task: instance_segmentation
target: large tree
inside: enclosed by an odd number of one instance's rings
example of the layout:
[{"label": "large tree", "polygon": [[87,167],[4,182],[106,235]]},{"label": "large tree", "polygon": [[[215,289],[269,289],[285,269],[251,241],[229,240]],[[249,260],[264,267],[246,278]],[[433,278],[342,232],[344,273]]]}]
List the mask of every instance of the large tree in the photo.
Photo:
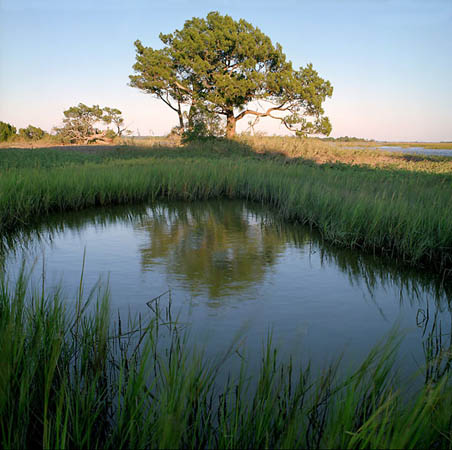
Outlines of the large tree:
[{"label": "large tree", "polygon": [[[322,79],[310,64],[297,70],[293,69],[291,62],[287,60],[279,44],[273,45],[269,37],[243,19],[236,21],[227,15],[223,16],[216,12],[211,12],[205,18],[194,18],[186,21],[183,28],[171,34],[160,34],[164,47],[158,50],[143,46],[140,41],[136,41],[136,62],[133,67],[135,74],[130,76],[130,85],[156,96],[178,113],[180,126],[184,127],[182,105],[186,104],[192,107],[201,104],[210,111],[226,118],[226,133],[229,138],[235,135],[237,122],[249,114],[258,118],[268,117],[278,120],[288,129],[301,135],[314,134],[329,134],[332,127],[321,106],[324,100],[332,95],[333,88],[329,82]],[[262,101],[264,108],[251,107],[257,101]]]},{"label": "large tree", "polygon": [[178,114],[180,129],[184,130],[184,117],[182,108],[182,104],[188,103],[189,99],[188,94],[194,91],[187,85],[186,80],[182,85],[181,75],[177,73],[178,69],[174,61],[169,55],[167,49],[155,50],[149,47],[144,47],[138,39],[135,43],[136,51],[136,62],[133,67],[137,75],[130,76],[130,85],[155,96],[162,101],[174,111]]}]

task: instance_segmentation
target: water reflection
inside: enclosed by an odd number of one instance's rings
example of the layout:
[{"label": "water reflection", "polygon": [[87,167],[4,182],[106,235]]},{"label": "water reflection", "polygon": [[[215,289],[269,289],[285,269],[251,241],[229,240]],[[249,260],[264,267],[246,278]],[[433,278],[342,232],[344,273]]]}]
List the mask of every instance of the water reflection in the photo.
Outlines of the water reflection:
[{"label": "water reflection", "polygon": [[194,296],[206,289],[210,298],[215,299],[233,294],[237,294],[262,280],[284,250],[287,244],[277,230],[264,226],[265,218],[252,211],[249,206],[218,202],[205,204],[180,204],[176,206],[162,205],[149,209],[147,217],[135,226],[136,230],[147,234],[149,240],[140,247],[142,270],[152,270],[157,265],[163,265],[168,273],[179,276]]},{"label": "water reflection", "polygon": [[400,305],[407,303],[411,306],[422,305],[426,296],[435,300],[439,308],[447,307],[448,303],[447,299],[452,297],[452,285],[444,283],[443,278],[435,273],[402,266],[397,262],[386,258],[382,258],[346,249],[339,249],[324,243],[320,251],[323,265],[333,264],[347,276],[351,285],[365,286],[369,295],[373,300],[375,290],[382,287],[386,289],[397,288]]},{"label": "water reflection", "polygon": [[56,237],[69,233],[72,237],[81,236],[86,229],[101,231],[116,225],[132,227],[135,232],[146,237],[139,245],[140,262],[143,272],[151,271],[158,266],[185,283],[195,295],[206,288],[211,298],[218,298],[243,291],[261,281],[288,249],[294,248],[310,257],[317,254],[321,265],[326,267],[333,265],[347,277],[350,284],[365,288],[370,297],[374,299],[374,291],[383,287],[387,289],[397,288],[400,303],[408,302],[413,307],[427,296],[434,299],[441,310],[448,307],[448,299],[452,299],[452,285],[433,272],[406,267],[393,260],[333,246],[323,241],[320,235],[308,227],[281,221],[275,213],[261,205],[239,201],[188,202],[159,203],[151,206],[138,205],[122,207],[99,208],[50,216],[44,220],[39,220],[31,227],[3,237],[0,241],[0,266],[5,271],[5,257],[33,251],[44,246],[51,247]]},{"label": "water reflection", "polygon": [[351,285],[364,286],[372,300],[376,288],[398,288],[400,303],[407,302],[412,306],[422,301],[426,294],[438,301],[438,307],[450,291],[451,285],[444,285],[443,280],[434,274],[405,267],[390,260],[332,246],[322,241],[321,237],[311,229],[298,225],[283,223],[272,212],[257,205],[232,202],[211,202],[213,203],[161,205],[151,207],[134,228],[148,235],[148,241],[140,247],[141,263],[144,271],[151,270],[157,265],[163,265],[168,273],[182,277],[194,295],[206,287],[210,297],[216,298],[240,292],[260,282],[289,246],[311,255],[318,252],[323,266],[334,265],[347,276]]},{"label": "water reflection", "polygon": [[403,267],[395,261],[332,246],[325,243],[319,235],[306,227],[282,222],[274,212],[264,206],[238,201],[214,201],[198,203],[160,203],[150,206],[119,207],[93,210],[54,216],[14,235],[3,237],[0,258],[4,271],[18,263],[22,257],[30,259],[45,252],[49,271],[64,270],[63,283],[78,286],[83,249],[87,247],[88,271],[95,281],[101,272],[111,273],[110,284],[114,308],[132,308],[136,311],[145,311],[147,301],[171,287],[177,307],[186,307],[185,298],[197,305],[184,319],[216,349],[233,341],[235,334],[247,325],[249,351],[257,354],[269,328],[273,327],[275,342],[283,342],[288,351],[306,349],[310,357],[341,354],[346,346],[361,357],[399,321],[402,329],[411,329],[411,336],[403,350],[408,358],[425,368],[425,379],[433,379],[450,366],[451,288],[435,273]]}]

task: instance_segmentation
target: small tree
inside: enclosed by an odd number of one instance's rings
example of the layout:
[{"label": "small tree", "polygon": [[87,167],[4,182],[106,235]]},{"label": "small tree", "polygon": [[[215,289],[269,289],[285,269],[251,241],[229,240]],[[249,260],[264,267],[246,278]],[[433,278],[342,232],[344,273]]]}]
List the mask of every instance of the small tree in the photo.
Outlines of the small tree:
[{"label": "small tree", "polygon": [[19,129],[19,136],[27,140],[31,140],[33,141],[41,139],[46,135],[46,132],[40,128],[30,125],[26,128],[23,128]]},{"label": "small tree", "polygon": [[[136,53],[135,74],[130,76],[130,85],[144,91],[155,95],[178,113],[183,128],[181,103],[196,107],[201,103],[212,113],[223,116],[226,120],[226,135],[231,138],[236,132],[236,123],[248,115],[278,119],[285,127],[299,135],[316,134],[330,134],[331,125],[322,108],[324,100],[332,95],[333,88],[329,82],[322,79],[310,64],[297,70],[293,69],[291,62],[287,60],[279,44],[274,45],[262,31],[242,19],[236,21],[229,16],[211,12],[204,18],[194,18],[186,21],[182,29],[170,34],[159,34],[165,48],[158,50],[143,46],[140,41],[135,41]],[[269,106],[262,110],[252,107],[254,101],[265,101]]]},{"label": "small tree", "polygon": [[103,117],[103,121],[108,124],[113,124],[116,128],[116,136],[121,137],[123,133],[129,133],[131,132],[124,127],[124,118],[121,116],[122,112],[118,109],[114,108],[104,107],[103,110],[104,114]]},{"label": "small tree", "polygon": [[183,141],[187,141],[211,137],[218,137],[224,135],[225,129],[224,124],[219,115],[212,112],[202,103],[200,103],[191,106],[187,115],[188,119],[186,128],[183,134]]},{"label": "small tree", "polygon": [[99,105],[88,106],[80,102],[79,105],[71,107],[63,113],[65,117],[63,120],[64,126],[61,128],[55,128],[56,133],[66,142],[73,143],[80,143],[87,144],[92,142],[108,140],[116,135],[112,130],[106,129],[102,130],[96,127],[97,124],[107,125],[114,122],[119,128],[123,121],[122,117],[120,117],[121,111],[111,108],[100,108]]},{"label": "small tree", "polygon": [[15,127],[8,123],[2,122],[0,120],[0,142],[2,142],[6,141],[15,135],[16,135],[16,131],[17,131]]}]

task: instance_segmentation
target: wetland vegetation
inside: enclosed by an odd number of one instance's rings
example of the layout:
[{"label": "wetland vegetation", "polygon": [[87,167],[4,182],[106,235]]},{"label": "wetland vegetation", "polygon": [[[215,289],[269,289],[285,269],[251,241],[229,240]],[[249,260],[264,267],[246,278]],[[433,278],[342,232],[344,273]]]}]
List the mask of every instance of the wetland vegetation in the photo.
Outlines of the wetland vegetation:
[{"label": "wetland vegetation", "polygon": [[452,263],[452,202],[450,194],[452,176],[449,171],[450,163],[439,158],[433,161],[410,162],[411,171],[390,166],[386,168],[330,163],[318,164],[304,156],[286,158],[283,147],[280,155],[261,147],[256,150],[240,142],[224,140],[208,140],[204,142],[181,147],[117,148],[87,148],[22,150],[4,149],[0,151],[0,192],[0,214],[2,235],[20,226],[27,226],[36,216],[96,206],[165,199],[199,200],[225,197],[246,199],[267,204],[275,208],[283,219],[310,225],[319,231],[324,239],[339,245],[397,257],[403,263],[428,266],[447,275]]},{"label": "wetland vegetation", "polygon": [[[451,434],[449,332],[439,323],[428,330],[424,342],[425,361],[416,392],[404,393],[397,379],[395,356],[399,338],[394,336],[373,351],[352,374],[339,373],[337,363],[319,374],[307,363],[300,367],[281,357],[270,341],[263,348],[261,368],[251,376],[245,366],[225,380],[218,375],[235,348],[234,343],[217,358],[209,358],[187,345],[186,336],[169,304],[154,310],[148,321],[138,317],[111,322],[108,292],[99,288],[84,296],[82,281],[77,296],[68,302],[61,290],[33,289],[25,275],[12,285],[3,284],[0,310],[2,354],[6,363],[2,366],[1,417],[2,447],[9,448],[36,445],[47,447],[259,447],[449,447]],[[31,232],[38,218],[56,212],[77,211],[91,207],[154,201],[161,199],[188,201],[227,198],[243,199],[271,206],[281,219],[312,226],[322,239],[334,245],[387,256],[397,264],[423,268],[425,272],[437,272],[439,289],[450,281],[452,228],[449,162],[442,159],[417,162],[371,156],[380,163],[354,166],[339,162],[315,160],[316,153],[329,151],[317,143],[277,139],[272,142],[287,144],[269,148],[270,138],[257,142],[207,140],[182,147],[78,147],[38,149],[1,149],[0,210],[4,248],[11,248],[18,236]],[[332,158],[343,150],[331,150]],[[96,306],[88,309],[87,298]]]},{"label": "wetland vegetation", "polygon": [[[260,369],[254,377],[248,376],[245,363],[241,371],[219,384],[218,372],[231,356],[234,347],[211,360],[186,345],[184,334],[171,312],[171,303],[162,308],[151,303],[154,315],[147,321],[137,317],[111,324],[108,293],[99,289],[84,297],[82,282],[72,310],[67,308],[67,301],[58,290],[52,294],[31,290],[24,275],[12,288],[3,283],[0,295],[0,337],[2,360],[0,400],[1,442],[3,448],[74,448],[254,448],[258,447],[309,448],[450,448],[452,392],[449,375],[450,353],[438,344],[441,340],[437,331],[427,339],[427,377],[425,383],[407,399],[398,386],[394,362],[398,339],[394,336],[375,348],[355,371],[347,376],[338,376],[338,364],[333,364],[320,374],[312,373],[309,364],[295,368],[291,361],[281,361],[269,338],[263,349]],[[89,300],[96,303],[94,309],[87,308]]]}]

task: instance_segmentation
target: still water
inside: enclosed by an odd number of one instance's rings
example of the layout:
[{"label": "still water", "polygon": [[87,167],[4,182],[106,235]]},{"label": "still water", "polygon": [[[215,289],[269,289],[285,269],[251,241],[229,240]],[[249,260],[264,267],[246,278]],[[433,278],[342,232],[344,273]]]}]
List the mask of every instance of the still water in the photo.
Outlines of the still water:
[{"label": "still water", "polygon": [[[148,301],[170,289],[173,309],[190,332],[191,340],[213,355],[225,350],[232,342],[239,346],[239,353],[251,359],[260,352],[270,330],[283,355],[291,354],[321,367],[343,355],[344,365],[353,365],[396,326],[405,337],[399,352],[401,364],[411,370],[423,367],[425,339],[435,326],[450,337],[451,317],[447,293],[434,273],[404,269],[394,262],[325,244],[317,234],[302,225],[282,223],[274,212],[263,206],[240,201],[217,201],[193,203],[161,203],[145,206],[107,208],[55,216],[16,237],[1,261],[9,278],[14,280],[23,260],[29,268],[34,264],[33,279],[38,287],[45,266],[47,289],[61,285],[69,303],[73,303],[80,281],[83,257],[85,251],[84,283],[87,291],[101,278],[110,288],[113,313],[149,314]],[[160,301],[168,301],[168,293]]]}]

